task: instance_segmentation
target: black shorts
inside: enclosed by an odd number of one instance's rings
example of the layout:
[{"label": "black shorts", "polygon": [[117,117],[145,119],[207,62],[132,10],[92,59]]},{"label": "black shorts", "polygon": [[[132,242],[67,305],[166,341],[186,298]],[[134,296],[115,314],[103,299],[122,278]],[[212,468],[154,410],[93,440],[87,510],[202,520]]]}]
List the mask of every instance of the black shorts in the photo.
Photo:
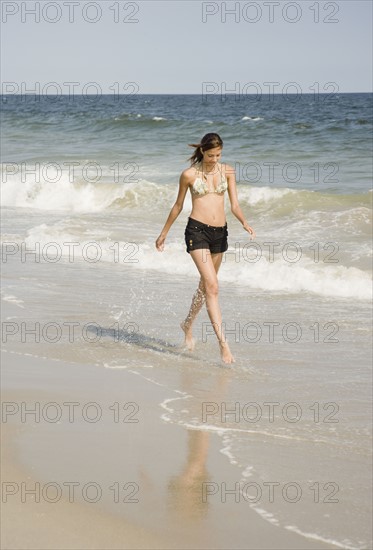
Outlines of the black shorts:
[{"label": "black shorts", "polygon": [[227,223],[223,226],[212,226],[193,219],[189,217],[185,232],[185,241],[187,248],[186,250],[189,254],[191,250],[202,249],[209,249],[211,253],[223,253],[228,249],[228,245],[227,236],[228,236]]}]

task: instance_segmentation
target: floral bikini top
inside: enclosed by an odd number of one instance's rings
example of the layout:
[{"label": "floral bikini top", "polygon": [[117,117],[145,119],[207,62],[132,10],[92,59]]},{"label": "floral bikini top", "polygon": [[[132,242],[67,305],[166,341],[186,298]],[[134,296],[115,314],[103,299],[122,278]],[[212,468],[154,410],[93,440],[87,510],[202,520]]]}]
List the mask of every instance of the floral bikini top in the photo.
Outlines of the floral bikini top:
[{"label": "floral bikini top", "polygon": [[191,187],[191,194],[196,195],[202,196],[206,194],[213,193],[223,194],[228,188],[228,183],[224,175],[224,178],[221,169],[221,181],[214,190],[210,190],[207,184],[201,177],[197,177]]}]

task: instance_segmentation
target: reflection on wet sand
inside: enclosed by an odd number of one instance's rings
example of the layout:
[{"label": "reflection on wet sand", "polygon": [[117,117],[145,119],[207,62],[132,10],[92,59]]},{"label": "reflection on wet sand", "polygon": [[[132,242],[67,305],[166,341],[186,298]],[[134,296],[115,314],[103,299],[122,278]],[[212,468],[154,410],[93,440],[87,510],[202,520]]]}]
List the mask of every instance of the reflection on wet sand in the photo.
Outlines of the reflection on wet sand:
[{"label": "reflection on wet sand", "polygon": [[[171,478],[168,485],[168,508],[173,517],[177,516],[181,519],[192,521],[200,520],[206,517],[208,512],[208,501],[204,499],[202,493],[204,485],[211,480],[207,465],[210,437],[209,431],[200,428],[188,428],[188,449],[186,461],[179,474]],[[202,424],[202,402],[222,402],[231,376],[231,371],[223,369],[213,378],[211,389],[203,392],[200,399],[194,399],[193,409],[189,411],[198,421],[198,425]],[[188,393],[196,393],[196,389],[201,382],[195,373],[186,368],[182,375],[182,390]],[[202,386],[206,385],[206,381],[202,380]]]}]

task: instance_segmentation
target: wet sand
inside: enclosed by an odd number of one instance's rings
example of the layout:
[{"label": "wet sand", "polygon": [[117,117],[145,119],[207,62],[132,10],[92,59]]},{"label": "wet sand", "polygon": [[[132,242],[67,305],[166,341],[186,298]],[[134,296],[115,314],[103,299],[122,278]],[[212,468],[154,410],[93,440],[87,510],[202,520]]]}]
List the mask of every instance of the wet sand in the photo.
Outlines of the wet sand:
[{"label": "wet sand", "polygon": [[122,370],[118,371],[3,352],[2,484],[3,490],[2,525],[2,544],[5,549],[116,548],[256,548],[311,549],[332,548],[336,546],[309,540],[270,524],[249,508],[246,502],[238,502],[228,496],[225,503],[205,499],[200,486],[223,478],[234,487],[234,482],[214,435],[165,423],[161,418],[159,402],[170,397],[167,388],[146,384],[146,377]]}]

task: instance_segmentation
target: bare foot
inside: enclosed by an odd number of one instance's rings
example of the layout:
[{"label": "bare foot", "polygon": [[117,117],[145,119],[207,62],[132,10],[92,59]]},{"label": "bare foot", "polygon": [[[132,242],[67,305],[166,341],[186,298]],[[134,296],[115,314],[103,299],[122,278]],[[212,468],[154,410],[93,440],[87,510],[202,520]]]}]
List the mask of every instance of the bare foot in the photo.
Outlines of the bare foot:
[{"label": "bare foot", "polygon": [[229,348],[229,346],[227,342],[219,342],[221,357],[224,363],[228,363],[229,364],[235,362],[235,360]]},{"label": "bare foot", "polygon": [[192,331],[191,326],[187,327],[189,326],[184,321],[180,323],[180,328],[184,331],[185,337],[185,345],[189,351],[193,351],[195,347],[195,341],[192,335]]}]

